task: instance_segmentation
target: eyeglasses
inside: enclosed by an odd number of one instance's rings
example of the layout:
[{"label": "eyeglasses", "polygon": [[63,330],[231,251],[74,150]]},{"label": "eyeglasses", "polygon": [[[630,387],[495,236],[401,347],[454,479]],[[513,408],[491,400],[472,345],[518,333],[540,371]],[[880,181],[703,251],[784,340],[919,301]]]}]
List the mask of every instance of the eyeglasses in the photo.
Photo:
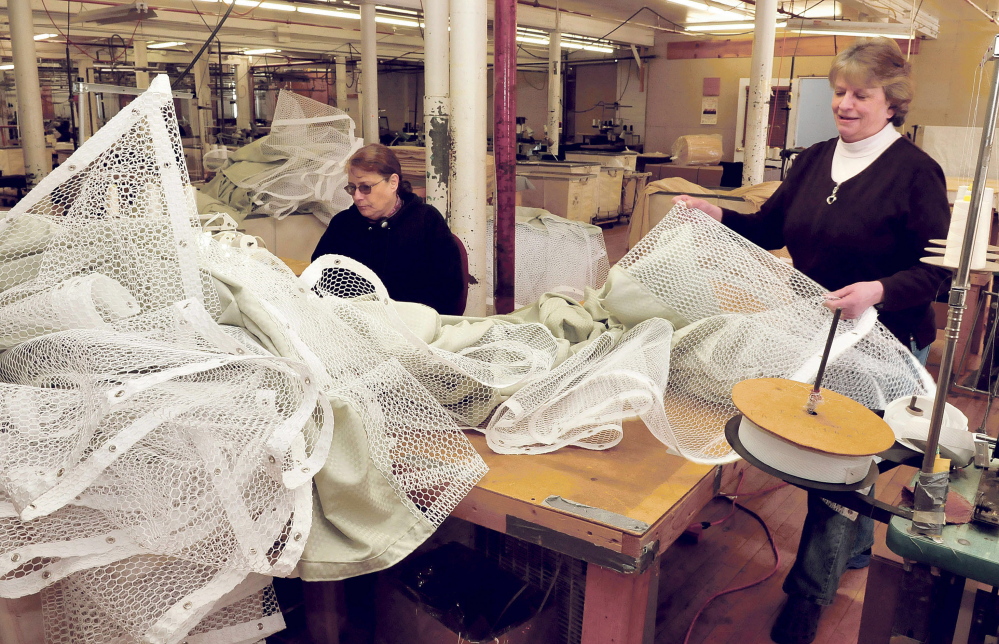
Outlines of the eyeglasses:
[{"label": "eyeglasses", "polygon": [[344,186],[344,190],[350,195],[353,196],[358,190],[362,195],[367,195],[371,193],[373,187],[383,182],[387,179],[383,177],[383,179],[373,184],[356,184],[348,183]]}]

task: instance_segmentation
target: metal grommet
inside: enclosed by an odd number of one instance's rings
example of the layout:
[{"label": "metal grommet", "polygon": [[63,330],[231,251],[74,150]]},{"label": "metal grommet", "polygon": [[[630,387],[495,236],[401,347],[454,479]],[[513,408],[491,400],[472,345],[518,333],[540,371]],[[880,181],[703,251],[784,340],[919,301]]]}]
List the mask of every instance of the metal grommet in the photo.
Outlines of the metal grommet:
[{"label": "metal grommet", "polygon": [[236,353],[241,355],[244,354],[245,354],[245,350],[241,348],[237,348],[236,351]]},{"label": "metal grommet", "polygon": [[64,472],[64,470],[65,469],[61,468],[57,471],[56,476],[59,477],[63,476]]},{"label": "metal grommet", "polygon": [[307,377],[304,379],[304,383],[307,385],[311,384],[311,379]]},{"label": "metal grommet", "polygon": [[303,467],[301,470],[302,472],[307,474],[308,473],[310,472],[310,468],[308,467]]},{"label": "metal grommet", "polygon": [[264,629],[264,625],[263,624],[258,622],[257,625],[258,630],[262,630]]},{"label": "metal grommet", "polygon": [[295,533],[293,538],[294,538],[295,541],[300,541],[302,538],[302,533]]},{"label": "metal grommet", "polygon": [[339,265],[341,262],[341,260],[339,259],[335,259],[333,263],[337,265]]},{"label": "metal grommet", "polygon": [[116,445],[111,444],[108,448],[110,452],[116,452],[117,448]]},{"label": "metal grommet", "polygon": [[125,390],[117,390],[119,391],[115,392],[114,397],[119,398],[123,396],[125,392],[123,391]]},{"label": "metal grommet", "polygon": [[47,579],[51,577],[51,572],[49,571],[44,571],[42,574],[43,579]]},{"label": "metal grommet", "polygon": [[75,165],[69,165],[68,168],[69,171],[75,171],[77,168],[77,166]]},{"label": "metal grommet", "polygon": [[36,505],[33,503],[28,505],[28,509],[34,510],[36,509]]},{"label": "metal grommet", "polygon": [[184,610],[190,610],[193,606],[192,602],[185,602],[182,607],[183,607]]},{"label": "metal grommet", "polygon": [[256,555],[257,553],[256,549],[251,548],[250,550],[249,548],[249,554],[252,555]]},{"label": "metal grommet", "polygon": [[276,458],[272,455],[268,456],[268,461],[273,464],[274,463],[276,462]]},{"label": "metal grommet", "polygon": [[217,476],[221,475],[222,471],[221,468],[217,468],[214,470],[214,474]]},{"label": "metal grommet", "polygon": [[106,542],[109,544],[114,544],[116,540],[115,539],[114,537],[110,537],[110,536],[106,538]]},{"label": "metal grommet", "polygon": [[16,553],[14,554],[12,554],[10,558],[12,562],[16,562],[20,560],[20,555]]}]

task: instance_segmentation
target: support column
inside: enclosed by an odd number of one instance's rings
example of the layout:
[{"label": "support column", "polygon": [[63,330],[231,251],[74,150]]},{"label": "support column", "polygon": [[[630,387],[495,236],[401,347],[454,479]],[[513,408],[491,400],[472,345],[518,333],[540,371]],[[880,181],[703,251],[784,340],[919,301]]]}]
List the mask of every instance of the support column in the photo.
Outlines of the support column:
[{"label": "support column", "polygon": [[17,91],[19,141],[23,153],[26,181],[29,189],[34,186],[48,173],[51,163],[45,144],[42,103],[33,30],[32,11],[30,0],[9,0],[8,7],[15,84]]},{"label": "support column", "polygon": [[347,81],[346,60],[344,56],[337,56],[335,59],[335,85],[336,107],[341,110],[349,113],[349,109],[347,105]]},{"label": "support column", "polygon": [[365,0],[360,6],[361,22],[361,62],[362,66],[361,83],[363,97],[362,106],[363,133],[365,144],[378,143],[379,139],[377,57],[376,37],[375,4],[372,0]]},{"label": "support column", "polygon": [[203,178],[203,169],[201,162],[204,152],[209,149],[208,143],[211,139],[209,134],[212,124],[212,107],[211,84],[208,55],[203,55],[196,63],[193,69],[195,83],[196,103],[196,108],[192,113],[196,115],[197,123],[192,123],[192,130],[198,138],[195,147],[197,151],[191,158],[197,159],[197,167],[188,169],[193,179],[196,175],[198,179]]},{"label": "support column", "polygon": [[494,154],[496,173],[496,203],[494,224],[495,262],[495,304],[497,314],[507,314],[515,309],[515,204],[516,182],[516,85],[517,77],[516,12],[516,0],[495,0],[493,29],[494,41]]},{"label": "support column", "polygon": [[486,76],[487,0],[459,0],[451,6],[451,119],[453,152],[451,188],[451,228],[461,239],[467,251],[469,264],[469,273],[473,280],[469,287],[466,315],[482,316],[487,314],[487,292],[485,287],[492,269],[486,262],[487,229],[486,224],[486,167],[487,149],[486,104],[487,89]]},{"label": "support column", "polygon": [[133,55],[134,59],[136,87],[140,89],[146,89],[149,85],[149,73],[144,69],[148,67],[147,49],[147,45],[146,41],[136,40],[133,43]]},{"label": "support column", "polygon": [[451,162],[449,55],[450,42],[449,27],[449,0],[424,0],[425,43],[424,56],[424,79],[425,87],[424,110],[424,123],[426,143],[426,202],[435,207],[450,221],[449,197],[449,187]]},{"label": "support column", "polygon": [[743,185],[754,185],[762,182],[763,178],[767,147],[766,140],[771,89],[771,82],[777,14],[777,0],[757,0],[756,5],[754,38],[751,64],[748,113],[746,122]]},{"label": "support column", "polygon": [[[562,91],[563,83],[561,53],[561,33],[557,28],[549,34],[548,96],[548,116],[545,137],[548,150],[552,155],[558,155],[562,118]],[[556,13],[556,21],[559,22],[559,17]]]},{"label": "support column", "polygon": [[251,103],[253,96],[253,86],[249,62],[244,56],[234,57],[236,78],[235,82],[236,104],[236,124],[238,132],[251,129],[251,120],[252,110]]}]

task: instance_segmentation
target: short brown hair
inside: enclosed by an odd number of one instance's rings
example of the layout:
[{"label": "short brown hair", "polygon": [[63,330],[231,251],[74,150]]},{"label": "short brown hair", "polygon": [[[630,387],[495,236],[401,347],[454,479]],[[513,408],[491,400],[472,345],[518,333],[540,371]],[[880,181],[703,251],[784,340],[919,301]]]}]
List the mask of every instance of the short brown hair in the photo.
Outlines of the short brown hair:
[{"label": "short brown hair", "polygon": [[863,87],[882,86],[890,108],[895,111],[891,123],[896,126],[901,126],[904,122],[914,94],[915,83],[911,77],[911,66],[894,40],[884,37],[859,39],[840,53],[833,61],[828,76],[831,85],[840,77],[851,84]]},{"label": "short brown hair", "polygon": [[400,161],[393,151],[388,147],[379,143],[375,143],[361,147],[350,157],[347,163],[348,167],[357,168],[365,172],[377,173],[388,180],[394,173],[400,178],[398,192],[404,194],[412,191],[411,183],[403,178]]}]

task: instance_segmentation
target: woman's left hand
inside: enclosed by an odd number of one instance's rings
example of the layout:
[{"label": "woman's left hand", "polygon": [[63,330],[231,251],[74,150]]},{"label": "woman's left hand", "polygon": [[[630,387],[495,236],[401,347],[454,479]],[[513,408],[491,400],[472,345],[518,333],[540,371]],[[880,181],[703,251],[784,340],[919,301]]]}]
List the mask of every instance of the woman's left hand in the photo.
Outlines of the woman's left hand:
[{"label": "woman's left hand", "polygon": [[883,284],[879,281],[853,283],[836,291],[826,294],[827,300],[822,304],[833,311],[838,308],[842,309],[842,318],[847,319],[856,319],[868,308],[882,301],[883,297]]}]

